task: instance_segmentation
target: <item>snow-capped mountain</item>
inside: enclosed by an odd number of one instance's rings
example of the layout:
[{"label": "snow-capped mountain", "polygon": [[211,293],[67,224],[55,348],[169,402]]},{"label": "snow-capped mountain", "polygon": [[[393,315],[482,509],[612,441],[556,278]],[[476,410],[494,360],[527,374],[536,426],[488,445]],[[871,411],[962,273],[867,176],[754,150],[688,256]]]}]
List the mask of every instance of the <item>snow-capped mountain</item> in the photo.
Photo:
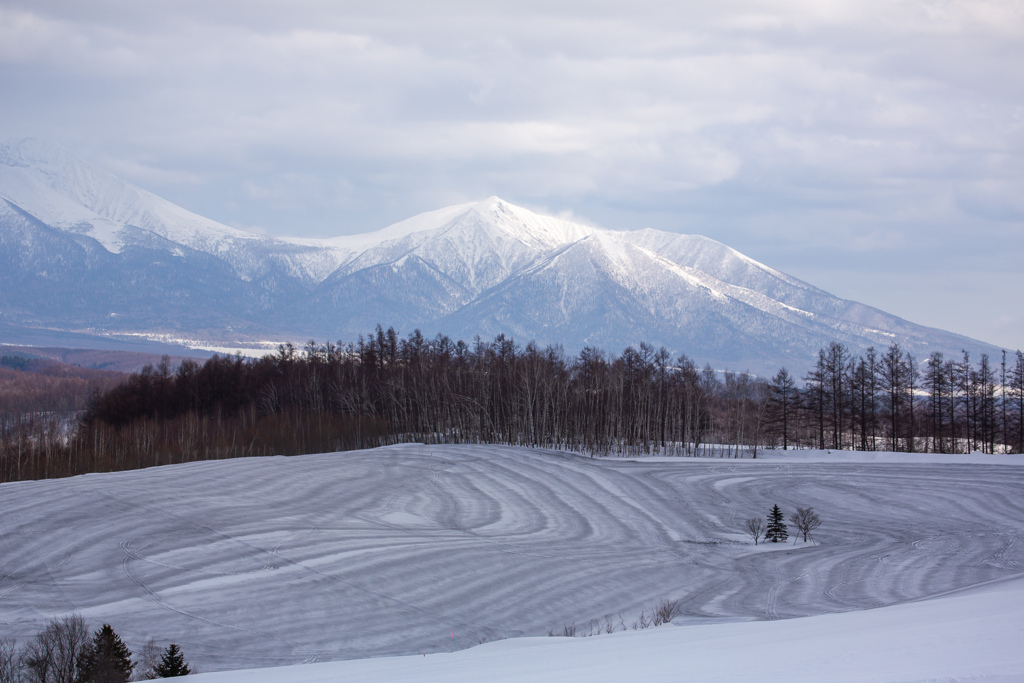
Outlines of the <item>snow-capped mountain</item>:
[{"label": "snow-capped mountain", "polygon": [[195,214],[130,184],[95,166],[80,160],[63,148],[37,139],[26,139],[14,144],[0,145],[0,197],[8,203],[8,210],[20,208],[45,225],[94,240],[110,253],[119,254],[127,247],[165,242],[213,255],[227,262],[239,277],[246,280],[257,278],[276,266],[294,278],[320,281],[351,254],[343,249],[318,241],[292,240],[260,236],[220,224]]},{"label": "snow-capped mountain", "polygon": [[321,240],[259,236],[225,226],[197,215],[130,184],[52,144],[29,139],[0,147],[0,321],[9,325],[105,333],[177,334],[229,339],[243,337],[351,339],[380,323],[406,333],[416,328],[457,338],[511,334],[518,340],[563,344],[569,352],[590,344],[615,352],[644,341],[719,367],[765,371],[787,362],[803,367],[832,339],[859,349],[898,341],[921,358],[930,350],[995,352],[994,348],[971,339],[914,324],[859,303],[844,300],[755,261],[710,238],[649,230],[623,231],[604,230],[538,214],[495,198],[425,213],[372,233]]}]

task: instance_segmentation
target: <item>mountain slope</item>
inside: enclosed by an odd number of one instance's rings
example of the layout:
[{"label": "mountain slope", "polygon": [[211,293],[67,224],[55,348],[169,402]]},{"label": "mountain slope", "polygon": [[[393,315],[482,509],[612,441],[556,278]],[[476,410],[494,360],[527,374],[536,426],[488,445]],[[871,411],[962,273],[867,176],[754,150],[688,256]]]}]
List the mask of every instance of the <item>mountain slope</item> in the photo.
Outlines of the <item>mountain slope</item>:
[{"label": "mountain slope", "polygon": [[130,184],[99,168],[78,159],[62,148],[40,140],[29,139],[0,146],[0,198],[27,211],[42,223],[69,233],[92,238],[112,253],[117,253],[137,239],[156,236],[175,244],[218,257],[229,263],[241,279],[254,279],[275,266],[297,278],[320,280],[352,253],[342,248],[333,248],[328,245],[260,236],[220,224],[195,214]]},{"label": "mountain slope", "polygon": [[203,218],[121,180],[49,143],[27,140],[0,146],[0,257],[7,266],[0,275],[0,323],[99,333],[202,335],[225,340],[256,337],[353,339],[378,324],[466,338],[502,333],[564,346],[571,352],[589,344],[617,352],[642,340],[720,367],[766,371],[786,362],[802,368],[833,338],[859,350],[898,341],[922,359],[929,351],[995,353],[994,347],[961,336],[918,326],[862,304],[844,300],[771,268],[709,238],[650,230],[610,231],[537,214],[495,198],[424,213],[373,233],[322,240],[257,236]]}]

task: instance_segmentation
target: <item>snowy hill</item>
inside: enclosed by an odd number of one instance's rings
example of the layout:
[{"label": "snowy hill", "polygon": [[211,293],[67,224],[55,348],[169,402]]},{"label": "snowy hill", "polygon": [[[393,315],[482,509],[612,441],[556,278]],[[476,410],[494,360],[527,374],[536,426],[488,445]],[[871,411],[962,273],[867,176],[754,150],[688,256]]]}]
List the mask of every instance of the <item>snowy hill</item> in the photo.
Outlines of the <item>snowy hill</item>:
[{"label": "snowy hill", "polygon": [[[975,464],[970,456],[928,456],[934,462],[902,462],[874,452],[866,462],[849,453],[843,461],[813,462],[785,457],[751,460],[658,459],[644,460],[591,459],[561,452],[490,446],[407,446],[310,456],[212,461],[66,479],[0,484],[0,631],[23,642],[53,615],[79,611],[94,627],[109,622],[134,650],[151,638],[178,644],[204,672],[386,656],[426,654],[431,667],[443,665],[443,653],[492,641],[543,635],[571,624],[610,623],[629,648],[662,648],[706,638],[811,633],[830,624],[870,640],[872,625],[892,619],[901,624],[934,617],[919,600],[986,583],[1019,579],[1024,563],[1024,508],[1016,502],[1024,485],[1024,468],[1014,455]],[[764,515],[777,502],[787,514],[799,506],[813,506],[824,522],[812,543],[754,545],[742,532],[744,519]],[[621,631],[662,599],[681,601],[675,625],[635,639]],[[551,646],[531,641],[484,647],[479,654],[599,647],[597,639],[545,639]],[[781,659],[798,663],[813,655],[793,646]],[[894,605],[893,610],[872,619],[874,608]],[[789,620],[789,626],[741,622]],[[1020,633],[1019,617],[1006,633]],[[960,637],[976,625],[966,619]],[[1011,599],[1020,605],[1019,582]]]},{"label": "snowy hill", "polygon": [[92,333],[176,334],[231,339],[246,337],[353,339],[380,323],[407,332],[418,326],[428,335],[443,333],[458,339],[507,333],[522,341],[563,344],[570,353],[590,344],[615,352],[643,341],[722,367],[770,371],[787,362],[802,368],[831,340],[840,340],[856,350],[898,341],[921,358],[931,350],[996,352],[981,342],[913,324],[856,302],[843,300],[755,261],[709,238],[650,230],[608,231],[538,214],[495,198],[428,212],[373,233],[322,240],[256,236],[195,215],[42,141],[25,140],[0,147],[0,257],[12,266],[0,274],[0,323]]},{"label": "snowy hill", "polygon": [[1018,579],[922,602],[853,613],[825,615],[794,620],[661,627],[653,631],[619,633],[583,639],[551,638],[518,639],[487,644],[451,654],[381,658],[199,675],[195,683],[333,683],[340,680],[349,683],[520,683],[558,683],[579,680],[591,683],[621,683],[625,681],[670,681],[792,683],[864,683],[920,683],[926,681],[1018,683],[1024,679],[1024,652],[1019,645],[1024,637],[1024,581]]}]

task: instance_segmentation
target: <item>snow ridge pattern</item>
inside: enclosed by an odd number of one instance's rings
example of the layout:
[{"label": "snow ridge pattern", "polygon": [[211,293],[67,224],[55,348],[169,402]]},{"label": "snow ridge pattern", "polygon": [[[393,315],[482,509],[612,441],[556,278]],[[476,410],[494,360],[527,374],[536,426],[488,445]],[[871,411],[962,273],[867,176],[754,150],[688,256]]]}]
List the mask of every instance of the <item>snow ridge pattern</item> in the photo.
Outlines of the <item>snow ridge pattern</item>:
[{"label": "snow ridge pattern", "polygon": [[[492,446],[406,446],[324,455],[211,461],[59,480],[2,484],[0,538],[3,544],[0,613],[4,634],[26,640],[53,614],[80,611],[92,624],[111,623],[134,650],[151,637],[176,642],[202,671],[405,654],[441,653],[466,647],[504,638],[545,635],[566,625],[610,618],[628,623],[661,599],[683,601],[676,625],[786,619],[909,603],[978,584],[1022,576],[1024,509],[1017,501],[1024,484],[1024,467],[1014,465],[913,463],[801,461],[665,459],[641,461],[587,458],[563,452]],[[776,502],[787,515],[798,506],[813,506],[825,522],[810,543],[754,545],[742,531],[744,519],[764,516]]]}]

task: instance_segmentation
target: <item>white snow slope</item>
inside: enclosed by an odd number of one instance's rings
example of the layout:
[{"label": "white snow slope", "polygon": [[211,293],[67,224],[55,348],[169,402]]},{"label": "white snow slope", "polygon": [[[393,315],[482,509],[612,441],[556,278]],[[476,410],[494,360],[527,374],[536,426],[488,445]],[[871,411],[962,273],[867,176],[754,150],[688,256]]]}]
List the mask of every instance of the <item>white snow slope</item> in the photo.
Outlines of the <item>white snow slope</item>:
[{"label": "white snow slope", "polygon": [[0,145],[0,211],[11,210],[2,203],[8,202],[48,226],[94,239],[110,252],[119,253],[127,246],[150,236],[165,240],[173,246],[182,246],[223,258],[244,278],[249,278],[266,269],[265,261],[281,262],[296,277],[320,281],[350,255],[352,250],[320,241],[270,238],[229,227],[198,215],[122,180],[102,169],[77,158],[67,150],[46,141],[30,138]]},{"label": "white snow slope", "polygon": [[[599,229],[535,213],[495,197],[425,213],[372,233],[322,240],[257,236],[208,220],[121,180],[54,145],[31,139],[0,145],[0,256],[12,264],[7,281],[0,272],[0,316],[14,322],[64,329],[134,332],[204,331],[205,337],[229,326],[253,335],[353,340],[381,323],[406,333],[415,328],[465,339],[502,333],[577,350],[588,344],[616,352],[643,341],[726,368],[776,371],[781,364],[811,362],[819,348],[837,339],[857,350],[898,341],[921,358],[931,351],[993,353],[998,350],[975,340],[916,325],[861,304],[839,298],[771,268],[707,237],[644,230],[622,231]],[[188,302],[182,311],[125,295],[139,289],[150,289],[157,299]]]},{"label": "white snow slope", "polygon": [[[108,621],[136,649],[150,637],[179,645],[204,672],[359,658],[429,654],[427,658],[344,664],[340,668],[269,671],[251,680],[322,680],[343,672],[369,680],[411,680],[420,665],[432,676],[471,681],[483,668],[505,666],[529,680],[531,668],[610,665],[616,652],[638,670],[688,677],[688,653],[712,681],[716,657],[725,673],[765,669],[781,681],[803,661],[863,672],[886,670],[863,653],[881,646],[895,680],[1024,673],[1019,658],[1003,645],[1020,631],[1024,517],[1024,462],[807,462],[804,457],[740,461],[691,459],[640,461],[586,458],[562,452],[486,446],[407,445],[348,453],[193,463],[149,470],[0,485],[0,633],[27,639],[52,615],[80,611],[94,627]],[[495,643],[456,657],[438,656],[456,647],[534,635],[606,618],[629,623],[661,599],[682,600],[676,627],[611,637]],[[744,519],[765,514],[775,502],[786,511],[812,505],[825,520],[813,544],[753,546],[740,531]],[[918,602],[988,581],[1006,588]],[[842,669],[807,680],[856,680]],[[909,668],[898,666],[901,642],[912,655]],[[825,643],[831,635],[852,644],[849,652]],[[788,643],[772,656],[766,656],[771,641]],[[931,651],[935,666],[914,669]]]},{"label": "white snow slope", "polygon": [[626,681],[657,681],[807,683],[842,682],[903,683],[930,681],[949,683],[1020,683],[1024,678],[1024,581],[1017,579],[931,600],[865,611],[778,621],[659,627],[655,631],[624,632],[587,638],[525,638],[486,644],[457,653],[373,659],[207,674],[195,678],[196,683],[324,683],[342,681],[349,683],[499,683],[584,681],[588,683],[622,683]]}]

